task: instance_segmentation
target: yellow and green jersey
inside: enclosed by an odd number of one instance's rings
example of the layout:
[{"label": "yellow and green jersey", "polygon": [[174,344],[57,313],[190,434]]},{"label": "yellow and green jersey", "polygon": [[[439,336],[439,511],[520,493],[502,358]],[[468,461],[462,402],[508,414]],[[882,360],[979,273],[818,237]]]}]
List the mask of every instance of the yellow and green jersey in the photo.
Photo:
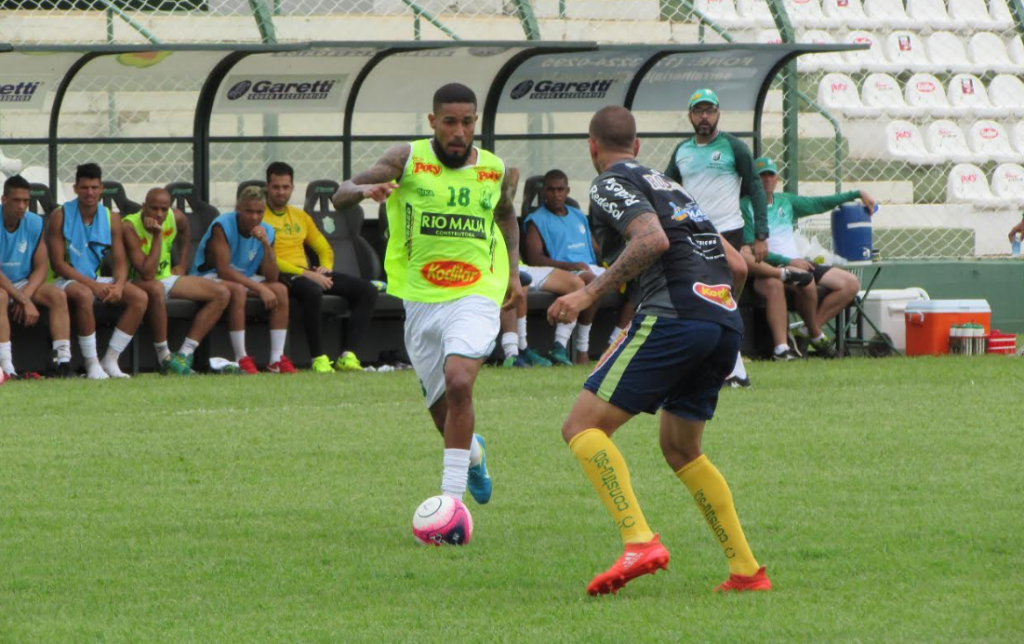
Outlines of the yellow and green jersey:
[{"label": "yellow and green jersey", "polygon": [[[177,234],[177,230],[174,212],[170,210],[167,214],[162,227],[162,245],[159,263],[154,279],[161,280],[171,276],[172,262],[171,255],[173,244]],[[141,211],[122,218],[123,222],[132,226],[140,238],[142,251],[146,256],[151,251],[153,236],[143,227]],[[129,261],[129,279],[136,279],[138,275]]]},{"label": "yellow and green jersey", "polygon": [[305,249],[307,243],[317,255],[321,267],[332,270],[334,263],[334,255],[329,243],[322,233],[318,230],[312,217],[302,209],[287,204],[284,212],[275,212],[268,206],[265,212],[263,222],[271,226],[275,231],[274,248],[279,271],[289,274],[301,275],[303,271],[309,269]]},{"label": "yellow and green jersey", "polygon": [[483,149],[477,149],[478,159],[476,165],[453,169],[442,164],[433,151],[431,139],[412,142],[410,155],[397,189],[392,192],[387,202],[387,214],[390,233],[385,263],[389,293],[408,301],[443,302],[471,295],[481,295],[501,304],[507,288],[509,273],[508,255],[503,236],[494,219],[494,209],[500,197],[505,168],[501,159]]}]

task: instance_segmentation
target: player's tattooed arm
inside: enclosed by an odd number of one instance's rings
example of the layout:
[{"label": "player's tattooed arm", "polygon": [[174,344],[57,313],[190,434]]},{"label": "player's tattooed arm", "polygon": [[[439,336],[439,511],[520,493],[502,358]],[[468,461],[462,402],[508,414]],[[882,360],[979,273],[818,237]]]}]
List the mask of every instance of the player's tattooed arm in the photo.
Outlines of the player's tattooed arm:
[{"label": "player's tattooed arm", "polygon": [[407,144],[399,144],[389,148],[379,160],[368,169],[343,182],[332,198],[332,202],[337,209],[356,204],[367,198],[371,198],[379,202],[384,202],[397,185],[392,182],[401,178],[412,147]]},{"label": "player's tattooed arm", "polygon": [[503,178],[500,198],[494,210],[494,216],[504,238],[509,255],[510,269],[518,271],[519,257],[519,229],[514,206],[514,200],[519,179],[519,172],[517,168],[508,168]]},{"label": "player's tattooed arm", "polygon": [[599,277],[584,288],[593,300],[638,276],[669,248],[669,241],[656,214],[652,212],[644,212],[632,219],[628,224],[625,231],[626,243],[625,249],[611,266]]}]

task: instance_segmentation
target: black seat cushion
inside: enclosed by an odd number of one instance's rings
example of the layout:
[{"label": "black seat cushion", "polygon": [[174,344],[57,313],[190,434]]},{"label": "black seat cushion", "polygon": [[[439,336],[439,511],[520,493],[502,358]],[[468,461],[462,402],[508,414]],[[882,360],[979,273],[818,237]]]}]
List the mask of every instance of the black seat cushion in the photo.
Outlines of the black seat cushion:
[{"label": "black seat cushion", "polygon": [[103,181],[103,189],[101,198],[101,202],[109,209],[118,212],[122,217],[142,211],[142,205],[127,198],[124,186],[118,181]]},{"label": "black seat cushion", "polygon": [[41,215],[44,219],[57,207],[49,188],[46,184],[36,183],[30,183],[30,200],[29,211]]}]

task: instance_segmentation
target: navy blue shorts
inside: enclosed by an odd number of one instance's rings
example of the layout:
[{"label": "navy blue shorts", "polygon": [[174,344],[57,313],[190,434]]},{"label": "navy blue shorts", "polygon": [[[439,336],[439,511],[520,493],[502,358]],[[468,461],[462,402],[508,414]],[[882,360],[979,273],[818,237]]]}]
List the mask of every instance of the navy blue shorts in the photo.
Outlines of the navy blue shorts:
[{"label": "navy blue shorts", "polygon": [[584,385],[584,389],[630,414],[653,413],[660,409],[689,420],[711,420],[716,408],[720,389],[735,365],[741,341],[740,333],[713,322],[637,315],[627,333],[608,351]]}]

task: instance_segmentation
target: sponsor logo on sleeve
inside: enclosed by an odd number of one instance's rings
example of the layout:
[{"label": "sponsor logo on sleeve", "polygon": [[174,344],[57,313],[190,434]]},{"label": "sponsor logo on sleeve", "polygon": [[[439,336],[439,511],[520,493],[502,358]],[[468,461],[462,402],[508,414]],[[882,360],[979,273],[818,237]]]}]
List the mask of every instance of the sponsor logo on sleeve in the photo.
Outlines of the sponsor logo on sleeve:
[{"label": "sponsor logo on sleeve", "polygon": [[473,265],[457,261],[435,261],[427,264],[421,269],[421,273],[427,281],[439,287],[448,288],[462,287],[471,285],[479,281],[482,272]]},{"label": "sponsor logo on sleeve", "polygon": [[624,214],[620,207],[620,202],[623,207],[628,207],[639,203],[639,199],[627,190],[613,177],[609,177],[600,181],[601,186],[594,184],[590,192],[591,202],[597,205],[608,214],[618,221]]},{"label": "sponsor logo on sleeve", "polygon": [[734,311],[738,308],[736,302],[732,296],[731,286],[723,284],[715,285],[708,285],[697,281],[693,286],[693,291],[697,296],[706,301],[729,311]]}]

